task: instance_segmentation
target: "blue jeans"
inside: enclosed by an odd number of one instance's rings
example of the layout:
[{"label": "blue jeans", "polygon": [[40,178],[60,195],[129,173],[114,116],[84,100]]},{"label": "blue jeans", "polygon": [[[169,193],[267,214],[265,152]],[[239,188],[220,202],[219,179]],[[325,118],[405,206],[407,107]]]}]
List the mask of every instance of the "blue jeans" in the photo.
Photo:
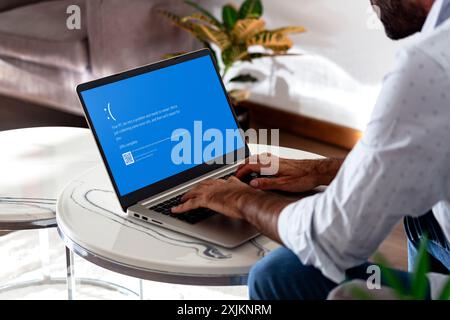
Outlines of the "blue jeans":
[{"label": "blue jeans", "polygon": [[431,211],[426,214],[418,218],[412,218],[408,217],[404,219],[405,232],[408,238],[408,269],[411,273],[414,269],[414,265],[420,244],[421,240],[426,236],[428,239],[428,243],[427,250],[429,254],[430,265],[431,271],[439,273],[448,274],[450,267],[450,245],[441,229],[432,212]]},{"label": "blue jeans", "polygon": [[[249,295],[251,300],[322,300],[326,299],[331,290],[335,288],[338,284],[330,280],[322,275],[321,271],[314,267],[302,264],[298,257],[289,249],[282,247],[272,252],[253,266],[250,272],[248,281]],[[367,268],[372,264],[367,263],[346,271],[348,280],[358,279],[365,280],[372,274],[367,274]],[[401,281],[405,288],[410,288],[410,273],[393,270]],[[386,285],[386,280],[382,277],[382,284]]]},{"label": "blue jeans", "polygon": [[[335,288],[338,284],[330,280],[322,275],[321,271],[314,267],[305,265],[299,260],[297,256],[288,249],[283,247],[274,251],[254,265],[250,272],[248,281],[249,295],[251,300],[321,300],[326,299],[331,290]],[[442,250],[438,247],[433,247],[429,246],[429,252],[433,259],[442,264],[443,269],[435,270],[431,270],[441,272],[450,270],[450,265],[443,265],[442,260],[447,262],[450,257],[449,251]],[[366,263],[360,266],[347,270],[346,275],[348,280],[358,279],[365,280],[372,274],[367,274],[367,269],[370,263]],[[407,272],[396,270],[392,270],[407,290],[411,289],[411,274]],[[414,241],[407,232],[411,248],[417,250],[418,243]],[[382,275],[382,285],[388,285]],[[431,241],[429,245],[434,245]]]}]

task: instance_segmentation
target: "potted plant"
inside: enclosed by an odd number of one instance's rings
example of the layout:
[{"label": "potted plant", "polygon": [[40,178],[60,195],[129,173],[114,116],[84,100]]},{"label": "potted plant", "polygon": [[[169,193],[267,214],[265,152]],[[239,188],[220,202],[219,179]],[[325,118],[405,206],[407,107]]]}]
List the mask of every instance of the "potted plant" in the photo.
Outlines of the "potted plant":
[{"label": "potted plant", "polygon": [[[403,300],[424,300],[427,296],[428,287],[427,282],[427,274],[430,270],[430,258],[427,249],[429,240],[425,236],[421,241],[417,256],[415,262],[415,268],[411,275],[411,288],[406,288],[402,282],[389,266],[389,264],[385,258],[380,254],[375,254],[375,261],[379,266],[386,280],[387,285],[384,289],[384,298]],[[353,299],[364,300],[375,300],[381,298],[375,293],[379,292],[364,289],[356,284],[350,283],[349,290],[350,295]],[[442,290],[437,298],[439,300],[450,300],[450,277],[443,287]]]},{"label": "potted plant", "polygon": [[[302,33],[306,31],[304,27],[298,26],[289,26],[270,30],[266,29],[266,23],[262,17],[263,13],[263,5],[261,0],[245,0],[240,7],[231,4],[223,5],[222,10],[222,18],[216,18],[211,12],[192,1],[184,1],[197,11],[187,16],[181,16],[168,11],[160,11],[177,26],[190,33],[214,53],[217,62],[221,70],[221,75],[226,85],[233,83],[253,83],[259,80],[250,74],[239,74],[230,78],[227,73],[237,64],[244,62],[252,62],[258,59],[290,55],[289,51],[294,44],[288,35],[294,33]],[[246,128],[248,124],[248,118],[247,111],[239,107],[239,102],[249,99],[250,91],[242,89],[235,89],[228,92],[242,126]],[[175,56],[182,53],[166,55]]]}]

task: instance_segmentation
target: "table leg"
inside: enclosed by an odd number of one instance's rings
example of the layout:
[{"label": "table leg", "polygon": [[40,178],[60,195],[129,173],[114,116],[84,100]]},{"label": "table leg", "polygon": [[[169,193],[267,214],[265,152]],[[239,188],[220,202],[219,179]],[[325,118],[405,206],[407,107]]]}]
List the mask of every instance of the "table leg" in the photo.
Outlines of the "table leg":
[{"label": "table leg", "polygon": [[67,286],[68,300],[74,300],[75,298],[75,292],[76,288],[75,287],[76,283],[74,265],[74,256],[72,251],[67,247],[66,248],[66,264]]},{"label": "table leg", "polygon": [[39,229],[39,237],[40,257],[42,274],[43,278],[43,282],[49,281],[51,276],[50,275],[50,267],[49,269],[50,261],[49,239],[49,229]]},{"label": "table leg", "polygon": [[[49,285],[66,285],[68,298],[70,300],[74,300],[76,297],[76,281],[74,253],[67,247],[65,247],[66,253],[66,277],[57,278],[51,277],[50,266],[49,268],[51,259],[49,247],[49,229],[41,229],[39,232],[39,250],[42,273],[42,278],[19,282],[13,282],[0,285],[0,293],[2,293],[25,288]],[[122,286],[106,281],[95,279],[83,278],[79,278],[79,284],[92,286],[104,289],[117,291],[125,295],[132,295],[140,299],[144,299],[143,280],[139,279],[139,291],[132,290]]]},{"label": "table leg", "polygon": [[140,300],[144,300],[144,296],[143,281],[142,279],[139,279],[139,298]]}]

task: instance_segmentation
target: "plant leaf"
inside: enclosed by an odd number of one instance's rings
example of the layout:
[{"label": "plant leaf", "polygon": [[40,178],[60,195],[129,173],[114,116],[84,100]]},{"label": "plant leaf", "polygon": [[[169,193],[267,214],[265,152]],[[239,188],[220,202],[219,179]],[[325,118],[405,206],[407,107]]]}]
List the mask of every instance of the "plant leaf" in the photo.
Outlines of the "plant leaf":
[{"label": "plant leaf", "polygon": [[217,27],[217,26],[214,21],[207,16],[200,12],[196,12],[189,16],[184,17],[180,20],[184,23],[190,21],[188,22],[197,23],[205,23],[213,27]]},{"label": "plant leaf", "polygon": [[[194,23],[187,19],[183,22],[183,18],[170,12],[165,11],[161,11],[162,14],[168,18],[177,26],[189,32],[201,42],[205,44],[210,42],[216,43],[221,49],[223,49],[222,45],[229,46],[229,39],[222,36],[227,35],[219,30],[206,26],[201,23],[200,24]],[[222,42],[219,45],[219,39]],[[208,43],[208,48],[211,46]]]},{"label": "plant leaf", "polygon": [[226,49],[222,51],[222,60],[225,66],[229,67],[235,62],[242,59],[243,58],[248,54],[247,51],[247,46],[237,45],[235,46],[231,46]]},{"label": "plant leaf", "polygon": [[194,8],[200,12],[204,15],[208,17],[214,24],[215,25],[220,28],[222,25],[218,19],[211,13],[209,11],[193,1],[187,0],[185,0],[185,3],[190,6]]},{"label": "plant leaf", "polygon": [[258,81],[258,79],[250,74],[242,74],[237,76],[236,76],[229,80],[229,82],[243,82],[241,83],[249,82],[254,83]]},{"label": "plant leaf", "polygon": [[289,26],[287,27],[280,28],[272,30],[271,31],[271,32],[276,33],[290,34],[295,33],[303,33],[307,31],[306,28],[305,28],[301,26]]},{"label": "plant leaf", "polygon": [[244,90],[236,89],[237,90],[232,90],[228,92],[228,94],[233,101],[235,103],[236,103],[247,100],[249,99],[251,94],[250,93],[248,90]]},{"label": "plant leaf", "polygon": [[450,298],[450,277],[443,289],[439,297],[438,296],[438,300],[449,300]]},{"label": "plant leaf", "polygon": [[201,31],[206,39],[211,42],[217,45],[221,50],[225,50],[226,49],[231,45],[231,41],[227,33],[226,33],[221,30],[214,29],[205,25],[199,25],[198,27]]},{"label": "plant leaf", "polygon": [[392,270],[388,268],[388,264],[384,257],[377,253],[374,257],[375,262],[379,265],[382,273],[382,278],[383,276],[386,280],[387,285],[393,289],[394,293],[397,297],[398,298],[402,300],[406,298],[407,294],[405,289],[403,285]]},{"label": "plant leaf", "polygon": [[268,49],[272,50],[277,54],[281,53],[285,53],[293,47],[293,43],[285,34],[278,32],[267,31],[263,31],[248,39],[246,43],[249,46],[260,45]]},{"label": "plant leaf", "polygon": [[163,57],[163,59],[168,59],[172,58],[186,54],[186,52],[181,52],[177,53],[165,54]]},{"label": "plant leaf", "polygon": [[234,6],[230,4],[224,6],[222,11],[223,23],[226,29],[226,30],[231,31],[234,27],[238,19],[238,12]]},{"label": "plant leaf", "polygon": [[233,29],[233,33],[237,39],[237,41],[243,43],[247,42],[248,39],[263,31],[265,27],[265,21],[261,19],[244,19],[242,20],[238,20]]},{"label": "plant leaf", "polygon": [[415,263],[415,269],[413,274],[413,278],[411,287],[413,296],[417,300],[423,300],[426,298],[428,286],[427,273],[430,267],[429,257],[427,249],[428,245],[428,240],[425,236],[420,244],[417,257]]},{"label": "plant leaf", "polygon": [[289,53],[276,53],[278,54],[272,53],[249,53],[241,60],[246,61],[252,62],[250,61],[263,58],[272,58],[282,56],[300,56],[303,54]]},{"label": "plant leaf", "polygon": [[261,1],[259,0],[246,0],[241,6],[239,12],[239,17],[240,19],[253,18],[257,19],[261,17],[263,13],[263,6]]},{"label": "plant leaf", "polygon": [[188,21],[183,22],[181,17],[177,15],[170,12],[163,10],[158,11],[164,16],[170,20],[173,24],[191,33],[202,41],[204,37],[199,31],[195,24],[191,23]]},{"label": "plant leaf", "polygon": [[186,23],[183,23],[182,18],[179,16],[173,13],[169,12],[165,10],[159,10],[159,13],[166,17],[167,18],[173,23],[177,26],[186,30],[191,31],[190,24]]}]

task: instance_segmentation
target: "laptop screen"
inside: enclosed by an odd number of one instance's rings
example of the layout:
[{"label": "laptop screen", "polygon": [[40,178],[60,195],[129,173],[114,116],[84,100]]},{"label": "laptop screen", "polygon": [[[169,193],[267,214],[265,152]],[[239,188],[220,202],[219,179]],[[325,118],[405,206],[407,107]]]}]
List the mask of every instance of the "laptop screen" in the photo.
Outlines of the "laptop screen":
[{"label": "laptop screen", "polygon": [[240,149],[244,147],[245,143],[241,136],[235,136],[232,144],[226,138],[229,132],[238,130],[236,122],[211,57],[207,55],[121,80],[83,91],[81,95],[93,128],[119,192],[123,196]]}]

